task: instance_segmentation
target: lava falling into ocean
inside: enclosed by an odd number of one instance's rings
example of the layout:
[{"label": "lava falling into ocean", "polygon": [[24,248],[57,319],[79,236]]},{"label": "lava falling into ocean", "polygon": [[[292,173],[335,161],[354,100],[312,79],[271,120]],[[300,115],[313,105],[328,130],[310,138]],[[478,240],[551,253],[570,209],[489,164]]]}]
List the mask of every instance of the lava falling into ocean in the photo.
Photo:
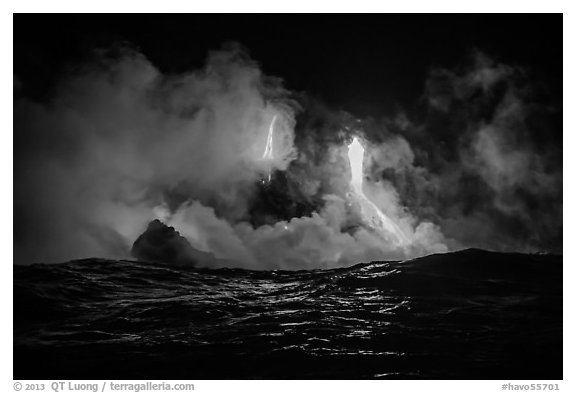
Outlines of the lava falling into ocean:
[{"label": "lava falling into ocean", "polygon": [[[273,157],[273,142],[274,126],[277,116],[278,115],[275,115],[272,120],[268,131],[267,139],[265,149],[263,153],[262,158],[264,160],[271,160]],[[269,183],[271,179],[271,171],[269,171],[267,179]]]},{"label": "lava falling into ocean", "polygon": [[398,246],[404,245],[408,244],[409,240],[397,224],[389,217],[382,212],[363,192],[363,172],[364,148],[357,137],[354,137],[352,142],[348,146],[348,156],[351,169],[351,184],[353,191],[353,195],[360,206],[362,216],[368,225],[377,232],[380,236]]}]

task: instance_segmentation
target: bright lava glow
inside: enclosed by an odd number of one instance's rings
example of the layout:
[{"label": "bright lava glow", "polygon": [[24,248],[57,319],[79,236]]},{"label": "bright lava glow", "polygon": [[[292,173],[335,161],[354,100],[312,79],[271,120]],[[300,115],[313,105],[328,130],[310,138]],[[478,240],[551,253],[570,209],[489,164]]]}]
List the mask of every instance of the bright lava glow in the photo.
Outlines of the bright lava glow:
[{"label": "bright lava glow", "polygon": [[[262,159],[267,160],[271,160],[273,157],[273,144],[274,126],[277,116],[276,114],[273,118],[268,131],[267,140],[264,152],[262,158]],[[268,182],[270,182],[271,178],[271,172],[269,172],[268,177]]]},{"label": "bright lava glow", "polygon": [[265,149],[263,154],[262,159],[272,159],[273,157],[273,143],[274,125],[277,117],[276,114],[273,118],[269,128]]},{"label": "bright lava glow", "polygon": [[[385,238],[389,238],[397,244],[403,245],[409,242],[405,235],[395,222],[381,211],[375,204],[366,197],[362,189],[363,183],[363,171],[364,149],[357,137],[354,137],[352,142],[348,146],[348,155],[352,173],[351,184],[360,205],[362,215],[374,229],[380,232]],[[386,233],[392,236],[385,236]]]}]

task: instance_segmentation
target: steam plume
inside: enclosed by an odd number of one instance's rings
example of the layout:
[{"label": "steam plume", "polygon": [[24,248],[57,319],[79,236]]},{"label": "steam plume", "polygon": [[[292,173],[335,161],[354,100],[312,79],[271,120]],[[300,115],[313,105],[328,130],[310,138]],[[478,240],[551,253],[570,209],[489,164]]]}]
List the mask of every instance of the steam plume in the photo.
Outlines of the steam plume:
[{"label": "steam plume", "polygon": [[[411,118],[402,113],[389,120],[358,119],[344,112],[333,111],[286,90],[279,79],[266,76],[241,47],[234,45],[209,54],[204,68],[179,75],[163,75],[143,55],[124,47],[117,56],[104,51],[61,81],[49,102],[37,102],[17,95],[14,106],[17,146],[26,146],[16,151],[15,202],[15,258],[18,263],[55,262],[91,256],[127,258],[132,243],[155,217],[177,229],[202,256],[201,266],[293,269],[343,266],[377,259],[400,259],[469,246],[493,248],[537,249],[553,243],[542,235],[547,230],[561,233],[561,198],[559,227],[557,210],[535,216],[528,214],[528,200],[557,201],[562,175],[553,158],[538,150],[525,130],[524,117],[535,112],[524,103],[529,95],[521,89],[517,71],[480,56],[469,71],[436,70],[430,74],[426,94],[430,114],[448,119],[464,119],[443,129],[451,130],[461,126],[448,147],[438,148],[433,119]],[[520,237],[508,228],[515,224],[538,227],[531,237]],[[480,121],[472,109],[490,104],[495,109],[487,121]],[[464,205],[471,189],[486,198],[471,199],[477,208],[468,211]],[[493,94],[504,86],[505,95]]]}]

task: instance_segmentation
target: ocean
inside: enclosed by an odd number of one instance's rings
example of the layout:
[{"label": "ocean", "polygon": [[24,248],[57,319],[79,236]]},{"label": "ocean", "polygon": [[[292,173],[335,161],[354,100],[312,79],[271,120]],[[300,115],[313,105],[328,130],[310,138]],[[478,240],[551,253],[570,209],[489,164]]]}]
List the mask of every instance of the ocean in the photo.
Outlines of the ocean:
[{"label": "ocean", "polygon": [[14,265],[14,379],[413,379],[562,379],[562,256],[547,255],[505,254],[472,249],[405,261],[361,263],[347,268],[301,271],[254,271],[238,269],[200,269],[122,260],[87,259],[58,264]]}]

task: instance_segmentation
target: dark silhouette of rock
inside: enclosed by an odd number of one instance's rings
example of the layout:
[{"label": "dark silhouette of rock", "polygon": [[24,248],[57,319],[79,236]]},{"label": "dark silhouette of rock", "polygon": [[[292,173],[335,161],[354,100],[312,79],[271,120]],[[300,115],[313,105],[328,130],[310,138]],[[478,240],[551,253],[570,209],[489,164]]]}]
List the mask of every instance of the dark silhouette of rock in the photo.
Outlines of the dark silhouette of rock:
[{"label": "dark silhouette of rock", "polygon": [[132,256],[141,261],[145,261],[174,264],[183,265],[196,265],[199,261],[214,259],[212,254],[200,251],[191,246],[189,242],[177,231],[172,227],[166,225],[157,219],[150,222],[145,232],[140,235],[134,243],[131,252]]}]

